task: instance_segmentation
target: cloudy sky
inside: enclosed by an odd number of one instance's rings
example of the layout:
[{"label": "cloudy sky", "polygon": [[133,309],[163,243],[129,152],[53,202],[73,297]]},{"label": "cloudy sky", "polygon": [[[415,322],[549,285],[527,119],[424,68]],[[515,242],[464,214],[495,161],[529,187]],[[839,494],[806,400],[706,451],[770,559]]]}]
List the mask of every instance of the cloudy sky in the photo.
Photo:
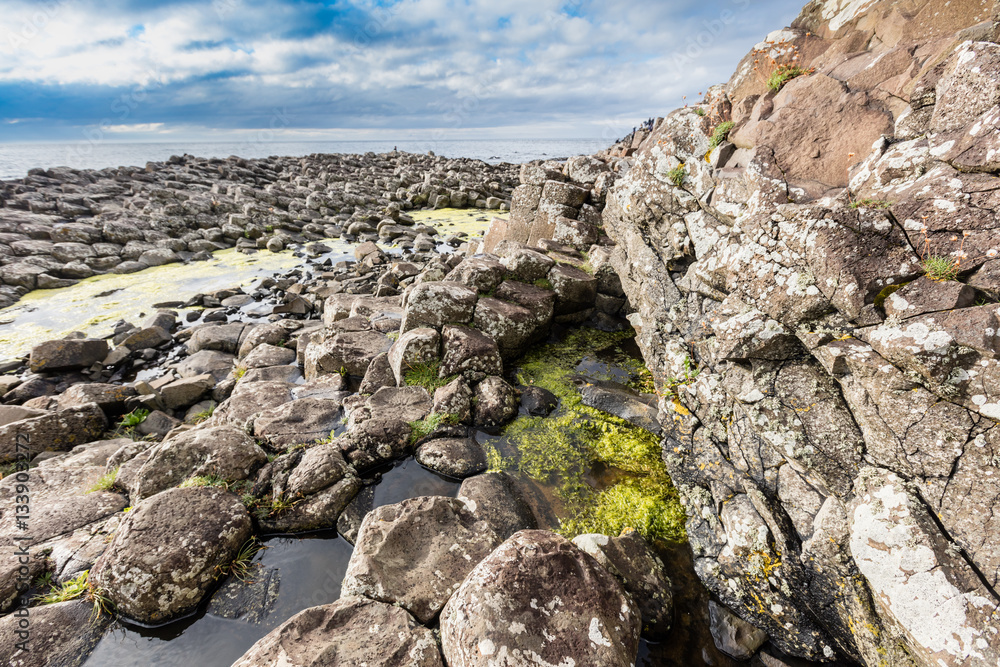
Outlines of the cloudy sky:
[{"label": "cloudy sky", "polygon": [[339,0],[323,2],[294,0],[67,0],[52,2],[0,0],[0,141],[67,140],[89,135],[121,140],[224,139],[250,131],[272,130],[278,140],[417,138],[442,129],[455,138],[549,137],[586,138],[623,134],[645,117],[661,115],[729,76],[741,56],[766,34],[789,23],[804,0]]}]

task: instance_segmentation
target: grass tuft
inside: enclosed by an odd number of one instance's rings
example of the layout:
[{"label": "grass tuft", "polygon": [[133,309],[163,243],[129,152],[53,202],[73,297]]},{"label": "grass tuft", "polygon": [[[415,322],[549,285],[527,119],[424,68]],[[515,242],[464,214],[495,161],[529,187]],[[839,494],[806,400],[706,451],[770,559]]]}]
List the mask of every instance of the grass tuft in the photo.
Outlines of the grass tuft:
[{"label": "grass tuft", "polygon": [[456,376],[452,375],[444,378],[439,377],[440,369],[440,361],[436,361],[426,364],[416,364],[412,366],[404,372],[404,384],[407,386],[419,386],[424,387],[431,395],[437,389],[446,385],[453,380]]},{"label": "grass tuft", "polygon": [[260,543],[256,537],[250,537],[241,547],[232,561],[216,567],[216,578],[221,578],[230,575],[242,582],[246,582],[253,570],[253,560],[258,553],[263,550],[268,548]]},{"label": "grass tuft", "polygon": [[107,491],[111,490],[113,487],[120,469],[120,466],[119,466],[101,476],[97,482],[86,490],[85,494]]},{"label": "grass tuft", "polygon": [[709,144],[711,148],[715,148],[728,139],[728,135],[735,125],[734,121],[725,121],[715,127],[709,140]]},{"label": "grass tuft", "polygon": [[926,275],[933,280],[942,281],[956,280],[960,270],[960,265],[957,261],[947,257],[937,256],[931,256],[922,260],[921,265]]},{"label": "grass tuft", "polygon": [[670,181],[674,183],[675,186],[680,187],[683,183],[688,173],[685,166],[682,164],[677,167],[667,172],[667,176]]},{"label": "grass tuft", "polygon": [[443,425],[457,425],[459,422],[458,416],[444,413],[433,413],[423,419],[410,422],[411,432],[409,441],[411,445],[416,443],[425,438]]},{"label": "grass tuft", "polygon": [[810,73],[810,70],[805,69],[796,65],[786,64],[781,64],[769,75],[766,84],[770,90],[777,92],[789,81],[800,76]]},{"label": "grass tuft", "polygon": [[36,597],[36,601],[43,605],[59,603],[82,598],[89,600],[93,605],[92,620],[102,614],[110,615],[114,613],[114,606],[106,592],[95,587],[89,580],[89,570],[83,572],[75,578],[68,581],[59,586],[52,585],[48,594]]}]

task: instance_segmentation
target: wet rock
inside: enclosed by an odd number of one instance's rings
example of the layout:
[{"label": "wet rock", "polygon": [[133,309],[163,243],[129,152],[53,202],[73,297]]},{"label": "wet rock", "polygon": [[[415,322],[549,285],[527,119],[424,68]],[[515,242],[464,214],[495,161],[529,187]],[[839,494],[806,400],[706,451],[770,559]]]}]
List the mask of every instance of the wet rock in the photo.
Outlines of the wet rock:
[{"label": "wet rock", "polygon": [[212,597],[207,609],[207,613],[220,618],[239,619],[247,623],[261,623],[273,610],[277,601],[280,584],[280,572],[278,568],[265,568],[259,561],[250,565],[250,570],[243,579],[234,577],[229,579]]},{"label": "wet rock", "polygon": [[[106,631],[112,619],[108,614],[93,616],[93,605],[81,599],[36,607],[30,609],[30,628],[28,637],[19,634],[24,617],[13,614],[0,618],[0,661],[11,667],[77,667],[85,662]],[[26,651],[19,647],[27,647]]]},{"label": "wet rock", "polygon": [[627,530],[616,538],[598,534],[582,535],[573,539],[574,544],[592,556],[615,576],[638,607],[642,620],[642,636],[654,640],[665,639],[668,635],[673,621],[673,599],[670,580],[663,564],[643,538],[634,530]]},{"label": "wet rock", "polygon": [[497,376],[490,376],[476,386],[475,393],[474,423],[478,427],[488,432],[494,432],[518,415],[519,397],[516,390],[504,380]]},{"label": "wet rock", "polygon": [[87,339],[64,339],[47,341],[32,348],[29,359],[29,367],[32,372],[51,372],[87,368],[104,360],[109,350],[107,342],[103,340]]},{"label": "wet rock", "polygon": [[341,424],[341,401],[321,398],[305,398],[288,402],[259,413],[253,421],[255,436],[264,440],[274,448],[283,448],[329,438],[334,429]]},{"label": "wet rock", "polygon": [[472,321],[477,299],[477,292],[462,284],[454,282],[427,282],[417,285],[409,294],[406,301],[401,329],[404,332],[421,327],[439,328],[446,324],[466,324]]},{"label": "wet rock", "polygon": [[248,478],[255,470],[267,460],[267,455],[253,439],[238,429],[228,426],[221,426],[188,430],[153,446],[147,453],[145,463],[138,472],[129,490],[133,500],[143,499],[180,484],[190,478],[210,475],[226,481],[236,481]]},{"label": "wet rock", "polygon": [[630,667],[635,663],[639,642],[640,617],[632,602],[617,580],[590,556],[565,539],[547,531],[521,531],[509,539],[475,567],[441,613],[442,648],[447,664],[454,666],[505,664],[567,664]]},{"label": "wet rock", "polygon": [[99,439],[107,425],[107,420],[101,408],[95,402],[77,407],[48,413],[0,426],[0,462],[9,462],[15,460],[20,452],[27,450],[32,455],[42,451],[68,451],[77,445]]},{"label": "wet rock", "polygon": [[657,417],[658,409],[655,395],[642,395],[623,386],[619,386],[609,383],[589,384],[580,389],[581,399],[583,404],[619,417],[639,427],[656,434],[662,431]]},{"label": "wet rock", "polygon": [[382,667],[442,667],[443,663],[433,633],[420,625],[404,610],[394,606],[356,597],[345,597],[332,604],[307,609],[297,614],[256,643],[232,667],[325,667],[333,659],[356,665],[378,665]]},{"label": "wet rock", "polygon": [[419,328],[409,330],[402,334],[389,350],[388,359],[398,386],[404,385],[406,373],[418,365],[426,365],[438,360],[441,354],[441,336],[435,329],[427,328]]},{"label": "wet rock", "polygon": [[344,595],[357,595],[401,606],[422,622],[428,622],[435,618],[448,599],[469,572],[499,544],[499,539],[486,524],[473,516],[462,501],[438,496],[410,498],[397,504],[378,507],[367,516],[362,524],[355,549],[348,566],[342,590]]},{"label": "wet rock", "polygon": [[710,622],[710,629],[717,648],[728,655],[738,660],[748,660],[767,639],[766,633],[741,619],[726,608],[710,600],[709,604]]},{"label": "wet rock", "polygon": [[422,465],[434,471],[453,478],[463,479],[486,471],[488,464],[483,448],[472,438],[442,438],[424,442],[418,449],[416,453],[416,460]]},{"label": "wet rock", "polygon": [[505,472],[492,472],[471,477],[463,481],[458,494],[475,515],[486,522],[503,541],[519,531],[538,528],[534,514],[519,489],[517,481]]},{"label": "wet rock", "polygon": [[543,388],[534,386],[521,386],[517,388],[521,394],[521,407],[529,416],[547,416],[558,407],[558,398],[551,392]]},{"label": "wet rock", "polygon": [[365,516],[372,510],[373,506],[375,485],[369,485],[362,488],[341,513],[337,523],[337,529],[340,535],[353,546],[356,542],[359,530]]},{"label": "wet rock", "polygon": [[[145,623],[160,623],[187,613],[198,605],[215,580],[219,568],[229,563],[251,534],[251,523],[243,504],[234,495],[212,488],[169,489],[136,505],[123,521],[108,549],[96,562],[90,574],[90,580],[105,591],[122,615]],[[164,542],[163,535],[168,535],[172,538]]]},{"label": "wet rock", "polygon": [[462,326],[444,326],[443,331],[443,355],[440,371],[441,378],[461,374],[468,377],[474,377],[478,374],[491,375],[501,375],[503,370],[499,347],[494,339],[478,330]]}]

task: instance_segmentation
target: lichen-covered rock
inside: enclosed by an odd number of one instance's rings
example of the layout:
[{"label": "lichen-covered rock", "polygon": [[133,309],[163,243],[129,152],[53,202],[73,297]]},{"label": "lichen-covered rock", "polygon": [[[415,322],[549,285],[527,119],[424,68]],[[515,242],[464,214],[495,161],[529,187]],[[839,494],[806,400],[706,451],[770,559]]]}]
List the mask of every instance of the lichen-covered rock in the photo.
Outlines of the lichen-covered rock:
[{"label": "lichen-covered rock", "polygon": [[440,652],[432,631],[420,626],[404,609],[359,597],[344,597],[331,604],[307,609],[297,614],[257,642],[232,667],[324,667],[335,664],[367,665],[385,667],[443,667]]},{"label": "lichen-covered rock", "polygon": [[486,255],[465,259],[445,277],[445,281],[459,282],[480,293],[484,293],[492,291],[503,281],[506,269],[499,259],[493,256]]},{"label": "lichen-covered rock", "polygon": [[[28,618],[17,614],[11,614],[0,619],[0,661],[11,667],[78,667],[86,661],[106,631],[112,619],[108,614],[94,615],[92,604],[82,600],[71,600],[64,602],[34,607],[29,610]],[[22,625],[25,620],[29,623],[27,629]]]},{"label": "lichen-covered rock", "polygon": [[77,445],[99,439],[107,425],[107,420],[104,413],[96,403],[89,403],[77,407],[51,412],[9,423],[0,427],[0,462],[14,461],[20,453],[32,457],[42,451],[68,451]]},{"label": "lichen-covered rock", "polygon": [[274,366],[287,365],[294,364],[296,360],[296,354],[294,350],[276,346],[268,343],[260,342],[253,350],[243,357],[240,365],[245,368],[250,369],[264,368]]},{"label": "lichen-covered rock", "polygon": [[710,622],[710,629],[717,648],[737,660],[748,660],[767,639],[766,633],[741,619],[724,607],[710,600],[709,604]]},{"label": "lichen-covered rock", "polygon": [[629,667],[635,664],[640,630],[640,617],[632,601],[615,578],[593,558],[564,538],[546,531],[522,531],[511,537],[474,568],[445,607],[441,616],[442,647],[446,662],[453,667],[528,664]]},{"label": "lichen-covered rock", "polygon": [[293,391],[297,386],[289,382],[269,381],[249,383],[238,383],[230,396],[216,409],[211,419],[212,423],[218,425],[230,424],[239,428],[245,428],[260,414],[269,409],[285,404],[293,399]]},{"label": "lichen-covered rock", "polygon": [[378,507],[367,516],[361,526],[354,552],[348,565],[342,589],[344,595],[357,595],[380,601],[399,605],[425,624],[432,621],[469,572],[499,544],[500,540],[486,524],[471,514],[462,501],[439,496],[411,498],[396,504]]},{"label": "lichen-covered rock", "polygon": [[215,488],[199,487],[167,490],[140,503],[126,516],[106,552],[98,559],[90,573],[90,582],[105,591],[120,613],[141,623],[161,623],[189,612],[199,604],[219,574],[219,568],[228,564],[251,535],[251,523],[245,507],[234,495]]},{"label": "lichen-covered rock", "polygon": [[440,438],[424,442],[418,449],[416,453],[416,460],[422,465],[434,471],[453,478],[463,479],[486,471],[488,464],[483,448],[472,438]]},{"label": "lichen-covered rock", "polygon": [[230,426],[219,426],[186,431],[153,446],[147,453],[144,464],[135,474],[135,478],[129,487],[129,492],[134,502],[154,495],[194,477],[213,476],[228,481],[236,481],[245,479],[267,460],[267,455],[254,440],[242,431]]},{"label": "lichen-covered rock", "polygon": [[500,377],[491,375],[476,386],[475,393],[474,422],[476,426],[488,432],[495,432],[517,415],[519,404],[519,397],[516,389]]},{"label": "lichen-covered rock", "polygon": [[411,290],[406,299],[401,331],[405,332],[420,327],[439,328],[446,324],[466,324],[472,321],[477,299],[476,291],[461,283],[441,281],[420,283]]},{"label": "lichen-covered rock", "polygon": [[573,313],[593,307],[597,292],[597,281],[595,277],[577,268],[565,265],[557,265],[551,269],[548,275],[548,279],[552,285],[556,295],[555,310],[555,315],[564,315]]},{"label": "lichen-covered rock", "polygon": [[409,330],[401,335],[388,351],[388,359],[398,386],[402,386],[405,382],[405,376],[412,369],[421,365],[427,365],[440,359],[441,353],[441,336],[436,329],[423,327]]},{"label": "lichen-covered rock", "polygon": [[291,401],[259,413],[253,421],[253,431],[255,436],[264,440],[275,448],[283,448],[329,438],[336,427],[340,425],[342,416],[341,401],[324,398],[304,398]]},{"label": "lichen-covered rock", "polygon": [[478,517],[485,521],[501,539],[505,540],[518,531],[538,528],[536,517],[518,487],[518,481],[505,472],[491,472],[471,477],[463,481],[458,496],[466,502],[466,506]]},{"label": "lichen-covered rock", "polygon": [[617,537],[596,534],[582,535],[573,539],[574,544],[592,556],[615,576],[638,607],[642,621],[642,636],[655,640],[667,637],[673,621],[673,604],[672,585],[663,564],[643,538],[633,530],[627,530]]},{"label": "lichen-covered rock", "polygon": [[411,450],[410,443],[411,427],[407,422],[397,418],[393,415],[373,416],[350,429],[339,442],[346,459],[360,472],[364,472],[374,467],[401,457]]},{"label": "lichen-covered rock", "polygon": [[365,404],[373,416],[390,416],[395,419],[407,422],[411,422],[421,419],[431,412],[432,406],[432,400],[425,388],[417,386],[409,387],[388,387],[379,390],[368,399]]},{"label": "lichen-covered rock", "polygon": [[103,361],[107,357],[109,349],[106,341],[94,339],[63,339],[43,342],[32,348],[29,358],[29,367],[32,372],[54,372],[84,368]]},{"label": "lichen-covered rock", "polygon": [[496,341],[490,336],[478,330],[462,326],[444,326],[443,331],[443,354],[439,374],[443,378],[459,374],[473,378],[476,374],[501,375],[503,367],[499,348]]},{"label": "lichen-covered rock", "polygon": [[435,390],[433,400],[433,406],[431,412],[444,415],[449,415],[459,423],[464,424],[472,422],[472,402],[473,394],[467,383],[460,377],[454,379],[448,384]]},{"label": "lichen-covered rock", "polygon": [[187,344],[188,354],[193,354],[203,350],[212,350],[229,354],[236,354],[239,348],[240,339],[246,325],[240,322],[235,323],[218,325],[203,325],[195,329]]},{"label": "lichen-covered rock", "polygon": [[306,349],[304,363],[304,374],[307,380],[311,380],[323,374],[340,373],[344,371],[354,376],[363,377],[373,359],[389,350],[392,340],[378,331],[367,331],[343,332],[321,342],[311,342]]}]

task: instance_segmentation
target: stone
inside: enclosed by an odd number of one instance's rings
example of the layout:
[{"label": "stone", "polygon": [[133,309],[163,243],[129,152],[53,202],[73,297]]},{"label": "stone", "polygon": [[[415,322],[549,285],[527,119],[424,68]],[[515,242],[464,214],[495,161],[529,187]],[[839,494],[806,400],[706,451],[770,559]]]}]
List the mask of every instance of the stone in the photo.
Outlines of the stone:
[{"label": "stone", "polygon": [[499,347],[494,339],[485,333],[469,327],[448,325],[443,328],[443,356],[439,373],[442,378],[460,374],[466,376],[471,374],[502,375],[503,368]]},{"label": "stone", "polygon": [[304,368],[304,375],[308,381],[329,373],[340,373],[342,369],[351,375],[363,377],[374,358],[388,351],[392,344],[392,340],[383,334],[373,331],[361,331],[340,333],[320,343],[310,343],[306,349]]},{"label": "stone", "polygon": [[560,217],[555,219],[555,228],[553,236],[553,240],[580,250],[587,250],[599,239],[600,229],[588,223],[565,217]]},{"label": "stone", "polygon": [[191,355],[176,365],[175,370],[180,377],[185,378],[208,374],[214,378],[216,382],[220,382],[227,377],[232,370],[236,358],[233,354],[212,350],[201,350]]},{"label": "stone", "polygon": [[74,385],[59,396],[59,408],[63,410],[81,407],[89,403],[95,403],[108,415],[115,415],[127,412],[126,403],[127,399],[136,396],[137,392],[133,387],[100,383],[91,383]]},{"label": "stone", "polygon": [[0,426],[5,426],[10,423],[41,416],[46,414],[46,410],[36,409],[13,405],[0,405]]},{"label": "stone", "polygon": [[132,500],[141,500],[178,485],[191,478],[203,476],[210,476],[231,482],[249,478],[253,472],[267,461],[267,454],[253,439],[241,431],[230,426],[198,428],[183,432],[154,445],[148,450],[145,460],[129,490]]},{"label": "stone", "polygon": [[232,323],[234,324],[210,325],[203,325],[195,329],[187,344],[189,355],[202,350],[213,350],[230,354],[236,354],[241,336],[245,327],[244,323]]},{"label": "stone", "polygon": [[642,636],[655,641],[665,639],[669,634],[674,614],[672,586],[664,565],[641,536],[633,530],[627,529],[618,538],[598,534],[580,535],[573,539],[574,544],[592,556],[615,576],[638,607],[642,620]]},{"label": "stone", "polygon": [[166,435],[175,428],[182,425],[182,422],[160,410],[153,410],[136,428],[139,434],[146,436],[154,436],[161,437]]},{"label": "stone", "polygon": [[375,508],[363,521],[355,548],[348,566],[342,589],[342,595],[357,595],[400,606],[425,623],[432,621],[469,572],[499,544],[499,539],[485,523],[475,518],[461,500],[438,496],[412,498],[395,504]]},{"label": "stone", "polygon": [[164,407],[173,410],[187,407],[197,402],[210,393],[216,382],[214,378],[208,374],[178,379],[159,388],[159,393]]},{"label": "stone", "polygon": [[444,386],[438,388],[434,391],[432,413],[450,415],[457,422],[463,424],[472,423],[472,402],[473,394],[468,384],[461,378],[456,378]]},{"label": "stone", "polygon": [[517,480],[505,472],[490,472],[467,478],[462,483],[458,495],[475,515],[487,523],[502,540],[507,539],[519,531],[535,529],[538,525],[535,515],[519,489]]},{"label": "stone", "polygon": [[120,346],[124,347],[133,352],[149,349],[157,348],[172,341],[172,338],[168,331],[158,326],[151,326],[137,331],[131,334],[120,343]]},{"label": "stone", "polygon": [[523,248],[513,251],[501,260],[502,264],[506,267],[509,274],[514,279],[530,283],[547,278],[549,272],[555,264],[554,260],[542,253],[532,249]]},{"label": "stone", "polygon": [[240,340],[238,354],[238,358],[243,359],[254,350],[253,349],[262,344],[267,344],[275,346],[281,346],[283,342],[287,341],[289,335],[287,330],[282,327],[275,324],[267,323],[249,326]]},{"label": "stone", "polygon": [[240,363],[241,366],[248,369],[264,368],[273,366],[292,365],[296,362],[296,354],[294,350],[276,346],[266,343],[261,343],[245,356]]},{"label": "stone", "polygon": [[103,361],[107,357],[109,349],[106,341],[91,339],[63,339],[44,342],[32,348],[29,359],[29,367],[32,372],[53,372],[86,368]]},{"label": "stone", "polygon": [[343,597],[332,604],[310,608],[300,612],[258,641],[235,663],[232,667],[323,667],[337,663],[386,667],[444,667],[433,633],[420,625],[404,609],[358,597]]},{"label": "stone", "polygon": [[443,654],[448,665],[466,667],[505,664],[600,665],[610,667],[630,667],[635,664],[639,644],[640,616],[633,603],[616,579],[593,558],[564,538],[547,531],[521,531],[510,538],[476,566],[445,606],[440,619]]},{"label": "stone", "polygon": [[582,404],[606,412],[626,420],[634,425],[656,434],[661,433],[661,428],[658,418],[657,400],[655,395],[642,395],[625,387],[611,383],[588,384],[580,389]]},{"label": "stone", "polygon": [[475,328],[494,340],[503,358],[514,358],[521,355],[532,341],[539,337],[540,327],[536,315],[527,308],[498,299],[488,297],[479,300],[475,312]]},{"label": "stone", "polygon": [[609,168],[607,164],[601,160],[591,156],[581,155],[570,158],[566,163],[565,171],[570,180],[575,183],[579,183],[591,185],[594,184],[602,173],[608,172]]},{"label": "stone", "polygon": [[557,265],[551,269],[548,275],[548,279],[552,285],[556,295],[555,310],[555,315],[563,315],[577,312],[593,307],[597,292],[597,280],[592,275],[574,267],[563,265]]},{"label": "stone", "polygon": [[475,395],[474,422],[476,426],[489,433],[494,433],[517,415],[519,403],[519,397],[516,390],[508,383],[499,376],[489,376],[475,387]]},{"label": "stone", "polygon": [[472,438],[442,438],[426,441],[416,451],[416,460],[422,465],[434,471],[446,476],[459,479],[463,479],[486,471],[488,467],[487,459],[482,447]]},{"label": "stone", "polygon": [[432,406],[431,398],[425,388],[417,386],[407,387],[388,387],[380,389],[368,399],[365,404],[370,411],[372,415],[390,415],[394,418],[406,422],[411,422],[421,419],[430,413]]},{"label": "stone", "polygon": [[486,293],[495,289],[503,280],[507,269],[497,258],[487,255],[468,258],[464,260],[445,277],[446,281],[461,283],[465,285],[479,293]]},{"label": "stone", "polygon": [[441,336],[435,329],[423,327],[407,331],[401,335],[388,351],[388,360],[398,386],[404,386],[407,372],[420,365],[428,365],[440,359],[441,353]]},{"label": "stone", "polygon": [[543,388],[534,386],[521,386],[517,388],[521,394],[521,409],[531,416],[547,416],[558,407],[558,398],[551,392]]},{"label": "stone", "polygon": [[767,639],[767,634],[759,629],[741,619],[726,608],[713,601],[709,601],[710,629],[717,648],[724,653],[738,660],[749,660]]},{"label": "stone", "polygon": [[956,281],[936,281],[924,276],[903,286],[886,297],[883,304],[887,316],[903,319],[933,312],[963,308],[973,305],[975,298],[975,288]]},{"label": "stone", "polygon": [[477,301],[477,292],[459,282],[422,282],[411,290],[405,304],[401,331],[405,332],[415,328],[424,327],[439,328],[446,324],[466,324],[472,321]]},{"label": "stone", "polygon": [[77,407],[45,413],[41,415],[9,423],[0,427],[0,463],[15,461],[19,453],[26,452],[31,456],[43,451],[67,451],[78,445],[99,439],[108,424],[104,413],[95,402]]},{"label": "stone", "polygon": [[293,399],[292,391],[298,386],[287,382],[265,382],[240,383],[234,388],[230,397],[220,405],[213,415],[212,422],[219,425],[229,424],[239,428],[246,428],[262,412],[289,402]]},{"label": "stone", "polygon": [[[93,615],[93,604],[83,600],[72,600],[64,602],[34,607],[30,610],[30,636],[21,635],[23,617],[11,613],[0,620],[0,662],[11,667],[41,667],[70,666],[83,664],[106,632],[113,618],[107,614]],[[25,652],[23,645],[30,649]]]},{"label": "stone", "polygon": [[380,389],[384,387],[396,386],[396,379],[388,357],[388,353],[382,353],[374,358],[366,371],[358,390],[359,394],[373,394]]},{"label": "stone", "polygon": [[321,398],[303,398],[282,404],[259,413],[253,421],[253,431],[255,436],[264,440],[273,448],[282,449],[329,438],[336,427],[341,424],[341,401]]},{"label": "stone", "polygon": [[216,488],[198,487],[167,490],[136,505],[124,518],[106,552],[98,559],[90,573],[90,581],[105,590],[121,615],[143,623],[161,623],[189,612],[197,607],[218,576],[218,568],[228,565],[251,534],[251,522],[246,510],[236,496]]},{"label": "stone", "polygon": [[589,194],[589,190],[572,184],[551,180],[545,182],[542,190],[540,208],[542,203],[549,202],[555,204],[572,208],[578,208],[586,201]]}]

